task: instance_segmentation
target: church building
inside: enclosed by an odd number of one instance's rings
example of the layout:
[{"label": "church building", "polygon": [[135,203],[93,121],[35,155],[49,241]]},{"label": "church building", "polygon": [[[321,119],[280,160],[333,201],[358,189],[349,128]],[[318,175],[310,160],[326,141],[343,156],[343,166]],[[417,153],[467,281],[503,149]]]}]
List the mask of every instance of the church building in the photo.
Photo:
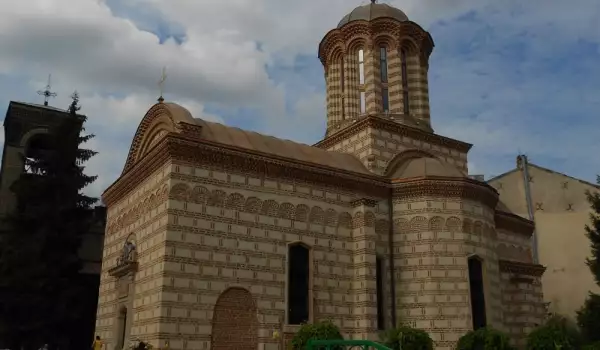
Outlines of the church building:
[{"label": "church building", "polygon": [[102,195],[108,210],[96,331],[112,350],[120,350],[136,339],[150,342],[155,347],[174,349],[251,350],[283,350],[302,323],[329,319],[340,327],[346,339],[378,339],[379,332],[404,322],[428,332],[434,340],[436,349],[453,349],[460,336],[473,329],[488,326],[507,332],[515,343],[522,344],[527,333],[544,320],[545,314],[541,281],[545,268],[534,261],[532,251],[533,222],[515,214],[500,204],[499,191],[486,183],[468,176],[467,153],[473,145],[435,133],[430,117],[428,86],[428,60],[435,46],[431,35],[397,8],[374,2],[353,9],[322,40],[317,50],[326,78],[327,126],[324,140],[310,146],[198,119],[181,106],[159,99],[140,121],[121,175]]}]

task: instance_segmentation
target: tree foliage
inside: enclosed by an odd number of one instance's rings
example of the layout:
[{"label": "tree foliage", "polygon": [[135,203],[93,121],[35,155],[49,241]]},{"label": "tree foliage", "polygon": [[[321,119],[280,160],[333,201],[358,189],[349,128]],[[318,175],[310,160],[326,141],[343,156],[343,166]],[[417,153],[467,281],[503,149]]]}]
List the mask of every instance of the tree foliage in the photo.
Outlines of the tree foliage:
[{"label": "tree foliage", "polygon": [[459,340],[457,346],[457,350],[514,350],[514,348],[510,345],[509,338],[506,334],[492,328],[486,327],[488,328],[481,328],[475,331],[471,331],[462,336]]},{"label": "tree foliage", "polygon": [[[590,224],[585,226],[586,235],[590,241],[591,249],[591,256],[586,258],[586,262],[597,284],[600,285],[600,193],[587,191],[586,195],[591,208],[590,220]],[[600,329],[600,295],[592,293],[590,293],[581,308],[577,313],[577,323],[586,342],[600,342],[600,332],[597,331]],[[600,183],[600,176],[597,181]]]},{"label": "tree foliage", "polygon": [[299,330],[294,336],[290,344],[290,350],[304,350],[309,340],[313,339],[318,340],[343,340],[343,338],[338,327],[330,321],[323,321],[310,324],[303,324]]},{"label": "tree foliage", "polygon": [[542,325],[533,330],[527,337],[527,350],[543,350],[552,349],[571,350],[580,349],[582,344],[581,337],[578,329],[567,319],[561,316],[553,316]]},{"label": "tree foliage", "polygon": [[7,342],[13,349],[22,346],[26,348],[38,347],[42,344],[56,342],[56,345],[68,343],[68,331],[80,320],[81,304],[76,302],[86,292],[86,287],[77,282],[81,265],[78,253],[81,242],[81,236],[89,231],[93,212],[92,206],[97,199],[84,195],[81,191],[97,178],[84,174],[84,164],[97,152],[79,147],[95,135],[82,135],[85,117],[77,114],[79,97],[75,92],[68,113],[47,136],[50,147],[42,152],[36,153],[36,158],[24,158],[25,167],[31,169],[33,173],[24,173],[13,183],[12,190],[16,199],[16,209],[4,223],[0,236],[0,338]]},{"label": "tree foliage", "polygon": [[[586,262],[590,269],[598,285],[600,285],[600,192],[588,192],[586,194],[592,210],[590,217],[591,224],[585,226],[586,234],[590,241],[591,245],[591,257],[587,258]],[[600,183],[600,176],[597,181]]]},{"label": "tree foliage", "polygon": [[600,295],[592,293],[589,294],[585,301],[583,306],[577,312],[577,323],[582,333],[582,335],[586,342],[600,342],[600,321]]},{"label": "tree foliage", "polygon": [[426,331],[406,326],[401,326],[397,328],[388,330],[382,334],[383,344],[393,350],[433,350],[433,341]]}]

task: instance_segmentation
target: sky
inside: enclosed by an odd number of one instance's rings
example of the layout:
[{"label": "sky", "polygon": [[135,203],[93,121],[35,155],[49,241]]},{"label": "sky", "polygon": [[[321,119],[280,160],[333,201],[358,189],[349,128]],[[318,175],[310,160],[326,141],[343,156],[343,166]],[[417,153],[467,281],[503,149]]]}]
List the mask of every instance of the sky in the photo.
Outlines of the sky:
[{"label": "sky", "polygon": [[[344,15],[367,0],[0,0],[0,111],[5,111],[10,100],[43,103],[37,91],[43,89],[52,73],[52,90],[58,94],[49,105],[66,108],[75,89],[80,93],[82,112],[88,116],[86,130],[97,136],[86,145],[100,153],[89,162],[86,173],[100,177],[87,191],[97,196],[120,175],[137,125],[159,95],[158,83],[163,66],[167,67],[164,99],[182,104],[197,117],[309,144],[323,138],[326,120],[323,68],[317,57],[318,42]],[[600,172],[600,137],[600,45],[600,2],[596,0],[500,0],[389,0],[384,2],[402,9],[410,18],[431,33],[436,45],[430,59],[429,80],[432,125],[436,133],[475,144],[469,154],[469,173],[496,176],[514,168],[517,154],[526,153],[532,163],[592,182]]]}]

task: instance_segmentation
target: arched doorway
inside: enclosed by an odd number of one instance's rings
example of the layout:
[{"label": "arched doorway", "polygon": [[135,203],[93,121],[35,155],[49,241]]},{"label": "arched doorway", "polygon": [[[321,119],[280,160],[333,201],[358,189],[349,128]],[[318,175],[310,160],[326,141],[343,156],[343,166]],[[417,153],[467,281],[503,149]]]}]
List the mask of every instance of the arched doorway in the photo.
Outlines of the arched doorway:
[{"label": "arched doorway", "polygon": [[214,308],[212,334],[211,336],[212,350],[256,350],[258,346],[258,328],[257,311],[255,303],[250,292],[245,289],[235,287],[228,289],[220,295]]}]

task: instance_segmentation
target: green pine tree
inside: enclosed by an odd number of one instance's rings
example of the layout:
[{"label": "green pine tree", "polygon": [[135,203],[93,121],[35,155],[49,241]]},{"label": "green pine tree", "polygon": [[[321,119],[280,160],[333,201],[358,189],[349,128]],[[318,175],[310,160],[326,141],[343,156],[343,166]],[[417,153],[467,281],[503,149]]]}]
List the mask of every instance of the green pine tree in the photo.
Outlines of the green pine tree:
[{"label": "green pine tree", "polygon": [[[587,192],[587,198],[591,207],[590,224],[585,226],[586,235],[589,239],[591,244],[591,256],[586,258],[586,262],[598,285],[600,285],[600,193],[596,192]],[[600,295],[595,294],[590,292],[590,294],[581,308],[577,313],[577,322],[586,341],[590,343],[600,341],[600,333],[598,331],[600,324]],[[600,177],[598,177],[597,182],[600,183]]]},{"label": "green pine tree", "polygon": [[[591,206],[592,212],[590,215],[591,224],[585,227],[587,237],[590,239],[591,245],[591,257],[587,258],[586,262],[590,269],[598,285],[600,285],[600,193],[596,192],[588,192],[587,195],[588,201]],[[600,176],[597,181],[600,183]]]},{"label": "green pine tree", "polygon": [[82,235],[89,231],[93,212],[92,205],[98,200],[82,193],[83,189],[95,180],[97,176],[89,176],[84,173],[84,164],[97,152],[79,147],[95,135],[83,135],[86,117],[76,113],[80,110],[78,93],[74,93],[68,116],[49,136],[50,150],[38,153],[34,159],[24,158],[24,164],[31,172],[22,175],[12,186],[17,202],[15,213],[9,217],[6,227],[1,233],[0,260],[0,339],[4,339],[13,350],[22,346],[35,349],[45,343],[51,343],[68,349],[69,332],[81,319],[80,303],[76,303],[87,290],[79,281],[79,272],[82,266],[78,254]]}]

